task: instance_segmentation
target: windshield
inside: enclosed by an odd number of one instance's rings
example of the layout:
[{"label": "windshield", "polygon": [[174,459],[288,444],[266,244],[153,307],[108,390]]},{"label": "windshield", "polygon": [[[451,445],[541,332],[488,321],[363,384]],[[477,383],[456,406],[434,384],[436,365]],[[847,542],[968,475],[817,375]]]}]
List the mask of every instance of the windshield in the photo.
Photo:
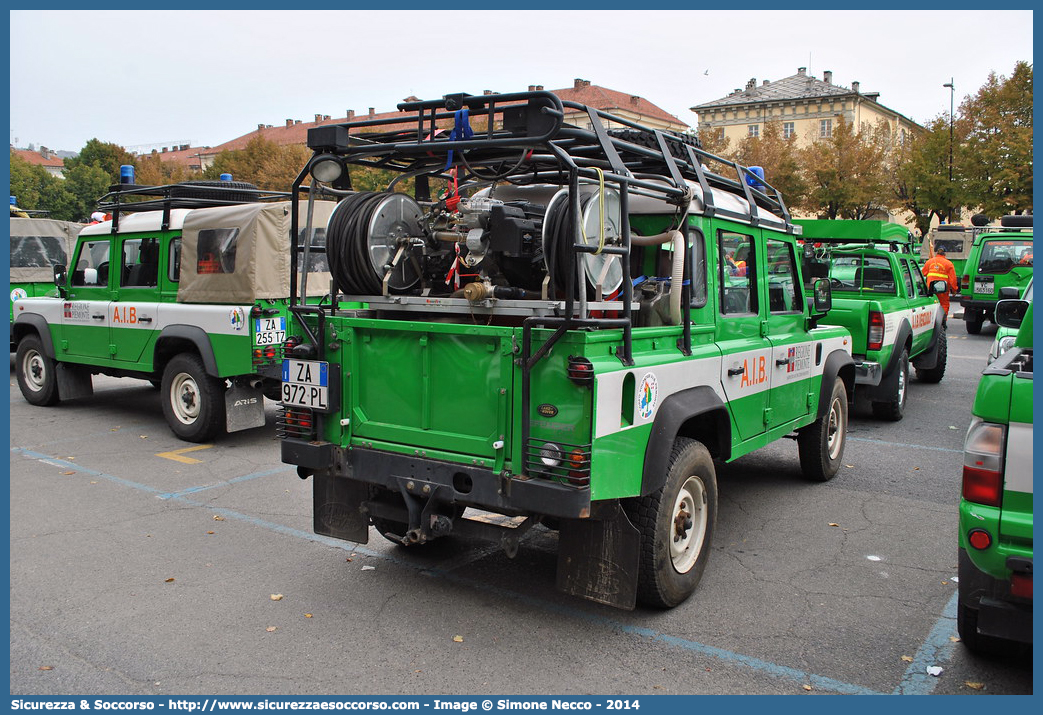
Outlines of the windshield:
[{"label": "windshield", "polygon": [[1032,242],[1028,240],[1001,240],[984,242],[978,269],[980,274],[1004,274],[1016,267],[1026,267],[1031,268],[1033,264],[1032,247]]}]

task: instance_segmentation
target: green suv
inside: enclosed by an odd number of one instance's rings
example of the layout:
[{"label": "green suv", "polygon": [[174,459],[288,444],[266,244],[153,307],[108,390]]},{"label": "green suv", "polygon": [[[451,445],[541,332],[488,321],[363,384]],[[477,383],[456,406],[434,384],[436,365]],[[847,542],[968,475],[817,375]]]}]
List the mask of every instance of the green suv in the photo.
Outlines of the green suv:
[{"label": "green suv", "polygon": [[1009,299],[999,301],[995,308],[996,321],[1003,327],[1020,327],[1013,346],[996,359],[981,375],[973,407],[973,418],[965,440],[962,494],[959,510],[959,576],[958,627],[963,643],[972,650],[997,653],[1010,649],[1011,644],[1027,647],[1032,641],[1033,569],[1033,334],[1032,301]]},{"label": "green suv", "polygon": [[979,334],[985,320],[994,321],[994,310],[1004,288],[1013,287],[1020,292],[1031,278],[1033,270],[1033,235],[1031,214],[1001,217],[1001,227],[978,235],[971,248],[960,279],[961,293],[959,300],[964,309],[964,316],[967,332],[971,334]]}]

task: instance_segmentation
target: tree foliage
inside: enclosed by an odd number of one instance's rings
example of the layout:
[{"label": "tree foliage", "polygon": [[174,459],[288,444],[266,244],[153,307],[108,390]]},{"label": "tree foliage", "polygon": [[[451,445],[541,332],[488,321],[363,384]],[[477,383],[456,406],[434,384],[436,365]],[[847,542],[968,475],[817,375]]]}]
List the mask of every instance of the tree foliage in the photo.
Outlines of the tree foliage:
[{"label": "tree foliage", "polygon": [[149,155],[138,158],[136,169],[136,183],[147,186],[156,186],[182,182],[194,179],[199,177],[199,172],[194,171],[179,163],[172,161],[163,161],[160,154],[155,152]]},{"label": "tree foliage", "polygon": [[764,123],[762,134],[757,137],[745,137],[739,144],[731,158],[746,166],[763,166],[771,175],[766,177],[766,181],[781,192],[783,199],[787,205],[796,206],[805,201],[809,187],[808,182],[803,172],[795,138],[785,139],[781,121],[775,120]]},{"label": "tree foliage", "polygon": [[121,165],[136,165],[135,156],[121,146],[110,142],[103,142],[96,138],[91,138],[76,157],[66,159],[64,163],[67,170],[82,166],[94,165],[100,168],[109,178],[109,184],[119,183]]},{"label": "tree foliage", "polygon": [[221,174],[230,173],[236,181],[244,181],[254,184],[262,189],[276,191],[288,191],[296,177],[311,156],[311,151],[303,145],[280,145],[259,136],[250,140],[243,149],[223,151],[215,159],[214,163],[203,172],[204,179],[219,179]]},{"label": "tree foliage", "polygon": [[888,142],[888,132],[885,123],[856,132],[854,126],[841,117],[836,121],[831,137],[817,140],[801,150],[800,154],[809,188],[801,207],[831,219],[865,219],[882,208],[887,208],[893,203],[887,191],[887,176],[884,168]]},{"label": "tree foliage", "polygon": [[958,165],[972,203],[980,206],[984,213],[994,216],[1031,210],[1033,185],[1033,93],[1033,70],[1029,63],[1021,61],[1016,64],[1011,77],[997,76],[994,71],[975,95],[961,103],[959,123],[963,136],[958,155]]}]

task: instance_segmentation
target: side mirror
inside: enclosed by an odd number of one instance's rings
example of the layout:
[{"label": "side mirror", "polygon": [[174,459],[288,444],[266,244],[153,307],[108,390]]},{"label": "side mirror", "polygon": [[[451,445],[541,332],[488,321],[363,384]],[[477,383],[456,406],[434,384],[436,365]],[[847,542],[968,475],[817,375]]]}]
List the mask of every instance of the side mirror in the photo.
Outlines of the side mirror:
[{"label": "side mirror", "polygon": [[812,285],[812,297],[809,298],[809,306],[812,318],[816,320],[823,317],[828,313],[832,306],[832,302],[830,280],[827,278],[817,278]]},{"label": "side mirror", "polygon": [[1004,286],[1000,288],[1000,299],[1016,299],[1020,297],[1020,291],[1018,287],[1014,286]]},{"label": "side mirror", "polygon": [[995,321],[997,325],[1010,328],[1020,328],[1029,305],[1028,301],[1017,299],[1004,299],[997,302],[995,309]]},{"label": "side mirror", "polygon": [[946,291],[948,286],[946,280],[934,280],[929,285],[929,294],[936,295],[944,294]]},{"label": "side mirror", "polygon": [[66,296],[67,278],[67,270],[65,265],[61,264],[55,264],[53,267],[53,277],[54,283],[59,293],[60,297],[65,298]]}]

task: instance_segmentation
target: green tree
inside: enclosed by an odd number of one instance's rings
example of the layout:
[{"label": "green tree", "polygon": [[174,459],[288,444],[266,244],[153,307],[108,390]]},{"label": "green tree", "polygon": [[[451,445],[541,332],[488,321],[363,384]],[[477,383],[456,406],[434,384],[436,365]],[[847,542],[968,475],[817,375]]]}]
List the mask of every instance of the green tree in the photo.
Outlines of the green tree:
[{"label": "green tree", "polygon": [[[968,200],[965,184],[958,166],[954,170],[953,181],[949,180],[949,156],[950,146],[949,119],[947,114],[937,117],[929,122],[923,131],[906,136],[906,143],[893,142],[887,164],[889,183],[896,205],[909,211],[915,216],[916,225],[922,235],[926,235],[934,218],[946,219],[950,216],[958,216],[960,207],[966,204]],[[953,141],[957,145],[960,140],[958,134]]]},{"label": "green tree", "polygon": [[776,120],[765,123],[761,135],[756,137],[746,137],[740,141],[733,156],[740,164],[747,166],[760,166],[764,169],[766,181],[781,192],[783,199],[788,206],[797,206],[804,202],[809,188],[807,180],[804,175],[794,137],[786,140],[781,121]]},{"label": "green tree", "polygon": [[204,179],[216,180],[224,173],[232,174],[234,180],[252,183],[262,189],[276,191],[288,191],[297,175],[311,156],[311,151],[303,145],[280,145],[259,136],[250,140],[242,150],[223,151],[216,157],[214,163],[203,172]]},{"label": "green tree", "polygon": [[154,153],[138,158],[136,172],[136,183],[145,186],[157,186],[178,183],[200,177],[200,173],[192,170],[185,166],[176,162],[162,160],[159,153]]},{"label": "green tree", "polygon": [[43,167],[29,163],[16,154],[10,153],[10,194],[17,197],[18,206],[24,209],[51,210],[42,204],[42,199],[49,186],[61,180],[50,175]]},{"label": "green tree", "polygon": [[969,97],[961,104],[959,124],[965,137],[958,150],[958,163],[973,205],[977,205],[990,216],[1027,211],[1032,209],[1033,175],[1033,93],[1033,69],[1027,62],[1018,61],[1010,78],[991,73],[987,81],[973,97]]},{"label": "green tree", "polygon": [[61,200],[63,212],[69,216],[69,220],[86,221],[94,210],[99,199],[107,193],[112,183],[111,177],[100,165],[77,163],[63,171],[65,178],[62,185],[65,193],[61,196],[54,196],[53,201]]},{"label": "green tree", "polygon": [[87,142],[76,157],[65,160],[65,168],[69,169],[81,166],[93,165],[101,168],[109,178],[109,184],[119,183],[121,165],[136,165],[136,157],[121,146],[113,143],[103,142],[94,138]]},{"label": "green tree", "polygon": [[864,219],[881,209],[887,209],[894,203],[887,190],[887,179],[885,171],[885,159],[887,155],[887,130],[883,124],[873,127],[864,127],[862,131],[855,133],[853,125],[839,117],[830,137],[816,140],[799,152],[809,187],[802,208],[829,218]]}]

